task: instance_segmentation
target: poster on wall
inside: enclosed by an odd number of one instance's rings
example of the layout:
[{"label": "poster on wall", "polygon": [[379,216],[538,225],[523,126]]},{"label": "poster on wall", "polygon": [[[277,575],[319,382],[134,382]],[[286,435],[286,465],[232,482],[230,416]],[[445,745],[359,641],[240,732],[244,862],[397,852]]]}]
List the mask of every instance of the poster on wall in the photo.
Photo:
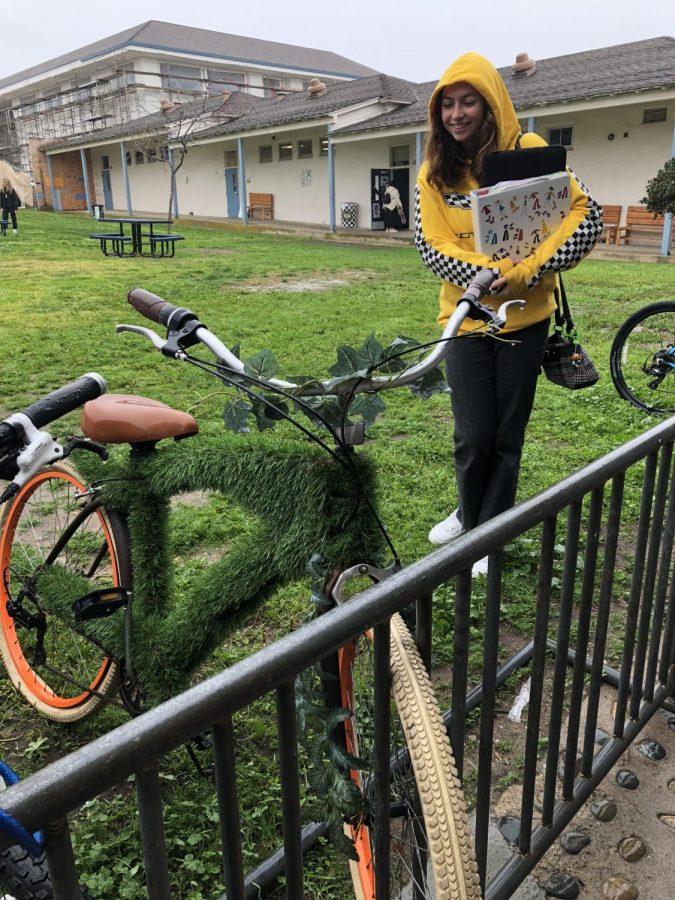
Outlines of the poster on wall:
[{"label": "poster on wall", "polygon": [[379,230],[392,231],[405,230],[409,228],[409,168],[392,169],[371,169],[371,230]]}]

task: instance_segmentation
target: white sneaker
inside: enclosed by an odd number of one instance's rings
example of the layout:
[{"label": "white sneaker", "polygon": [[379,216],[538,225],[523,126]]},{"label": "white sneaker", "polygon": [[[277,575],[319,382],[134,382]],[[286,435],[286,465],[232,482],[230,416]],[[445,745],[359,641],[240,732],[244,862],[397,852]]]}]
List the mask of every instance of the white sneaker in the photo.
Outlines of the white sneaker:
[{"label": "white sneaker", "polygon": [[13,235],[16,235],[17,233],[17,229],[13,229]]},{"label": "white sneaker", "polygon": [[487,576],[488,568],[488,558],[489,557],[485,556],[474,563],[472,567],[472,577]]},{"label": "white sneaker", "polygon": [[458,518],[458,509],[455,509],[447,518],[433,527],[429,533],[428,538],[431,543],[437,545],[441,545],[450,542],[454,540],[464,533],[464,529],[462,524]]}]

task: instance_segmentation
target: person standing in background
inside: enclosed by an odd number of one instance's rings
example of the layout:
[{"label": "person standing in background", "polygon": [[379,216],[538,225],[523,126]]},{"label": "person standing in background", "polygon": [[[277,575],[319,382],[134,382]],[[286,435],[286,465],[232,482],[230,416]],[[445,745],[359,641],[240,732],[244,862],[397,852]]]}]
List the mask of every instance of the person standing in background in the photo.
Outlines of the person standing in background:
[{"label": "person standing in background", "polygon": [[4,177],[0,191],[0,208],[3,220],[12,222],[13,234],[17,235],[17,220],[16,211],[21,205],[20,199],[8,179]]}]

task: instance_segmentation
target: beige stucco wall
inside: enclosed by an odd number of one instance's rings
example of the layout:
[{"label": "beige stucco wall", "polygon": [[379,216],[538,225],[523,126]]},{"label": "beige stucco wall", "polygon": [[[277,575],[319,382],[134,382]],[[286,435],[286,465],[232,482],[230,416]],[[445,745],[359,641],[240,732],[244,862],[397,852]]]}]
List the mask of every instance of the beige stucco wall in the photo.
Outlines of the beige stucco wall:
[{"label": "beige stucco wall", "polygon": [[646,184],[671,156],[673,136],[673,118],[675,103],[651,104],[647,107],[668,106],[667,121],[651,124],[642,124],[644,104],[639,104],[551,117],[537,117],[535,131],[548,139],[548,128],[573,125],[573,149],[568,150],[568,163],[600,203],[621,205],[624,222],[627,205],[639,205],[644,196]]}]

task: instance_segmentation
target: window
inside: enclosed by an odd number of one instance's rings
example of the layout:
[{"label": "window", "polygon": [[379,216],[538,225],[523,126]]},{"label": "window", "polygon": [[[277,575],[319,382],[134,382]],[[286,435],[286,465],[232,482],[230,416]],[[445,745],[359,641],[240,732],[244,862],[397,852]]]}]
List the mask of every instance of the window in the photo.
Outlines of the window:
[{"label": "window", "polygon": [[271,145],[264,145],[259,147],[259,163],[269,163],[273,161],[273,153]]},{"label": "window", "polygon": [[232,91],[237,89],[246,85],[246,77],[244,73],[231,71],[212,69],[208,69],[207,77],[208,79],[207,88],[208,94],[218,94],[227,91]]},{"label": "window", "polygon": [[320,143],[320,156],[327,156],[328,154],[329,140],[326,136],[325,138],[321,138]]},{"label": "window", "polygon": [[275,96],[277,90],[282,88],[282,83],[281,79],[265,77],[263,79],[264,93],[264,97],[271,97]]},{"label": "window", "polygon": [[309,158],[313,157],[313,142],[310,138],[305,140],[298,140],[298,158]]},{"label": "window", "polygon": [[160,68],[162,79],[162,87],[182,91],[201,92],[201,67],[172,64],[162,64]]},{"label": "window", "polygon": [[410,155],[409,148],[406,144],[405,145],[397,146],[390,147],[390,167],[408,166],[410,163]]},{"label": "window", "polygon": [[[236,150],[226,150],[224,156],[225,154],[225,167],[236,167],[238,163]],[[271,159],[271,152],[270,157]]]},{"label": "window", "polygon": [[561,127],[548,129],[548,143],[551,145],[562,145],[568,149],[572,149],[573,133],[573,126]]},{"label": "window", "polygon": [[280,143],[278,149],[278,154],[279,161],[293,160],[293,144],[289,142],[290,143]]},{"label": "window", "polygon": [[109,156],[105,155],[101,155],[101,167],[106,170],[110,168],[109,160]]},{"label": "window", "polygon": [[146,155],[148,163],[152,163],[157,161],[157,148],[152,147],[147,150]]},{"label": "window", "polygon": [[135,150],[135,165],[143,164],[145,161],[145,153],[141,150]]},{"label": "window", "polygon": [[667,120],[667,107],[657,108],[645,109],[643,112],[643,117],[642,124],[650,124],[659,122],[663,122]]}]

